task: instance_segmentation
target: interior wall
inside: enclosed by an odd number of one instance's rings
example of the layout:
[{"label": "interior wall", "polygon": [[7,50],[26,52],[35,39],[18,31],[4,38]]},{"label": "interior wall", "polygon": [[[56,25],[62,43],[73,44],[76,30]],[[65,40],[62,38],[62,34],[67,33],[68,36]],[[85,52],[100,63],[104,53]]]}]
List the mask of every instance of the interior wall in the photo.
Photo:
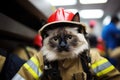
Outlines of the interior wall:
[{"label": "interior wall", "polygon": [[19,44],[28,44],[32,42],[34,37],[37,33],[38,32],[34,30],[29,28],[26,26],[16,21],[1,13],[0,14],[0,37],[1,35],[0,40],[0,48],[10,49],[14,47]]},{"label": "interior wall", "polygon": [[[96,21],[96,24],[95,25],[92,33],[98,37],[101,37],[101,32],[102,32],[103,24],[102,24],[102,21],[98,19],[98,20],[95,20]],[[87,32],[89,33],[89,29],[90,27],[89,27],[89,22],[90,20],[81,20],[81,22],[85,23],[86,26],[87,26]],[[91,19],[92,20],[92,19]],[[93,20],[94,20],[94,19]]]}]

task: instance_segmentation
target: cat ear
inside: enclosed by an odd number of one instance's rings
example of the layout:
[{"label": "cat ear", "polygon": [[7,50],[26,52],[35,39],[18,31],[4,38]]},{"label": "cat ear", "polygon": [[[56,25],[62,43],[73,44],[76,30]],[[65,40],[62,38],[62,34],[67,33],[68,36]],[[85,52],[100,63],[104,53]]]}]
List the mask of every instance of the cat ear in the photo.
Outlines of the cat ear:
[{"label": "cat ear", "polygon": [[78,11],[73,17],[72,21],[80,22],[80,17]]}]

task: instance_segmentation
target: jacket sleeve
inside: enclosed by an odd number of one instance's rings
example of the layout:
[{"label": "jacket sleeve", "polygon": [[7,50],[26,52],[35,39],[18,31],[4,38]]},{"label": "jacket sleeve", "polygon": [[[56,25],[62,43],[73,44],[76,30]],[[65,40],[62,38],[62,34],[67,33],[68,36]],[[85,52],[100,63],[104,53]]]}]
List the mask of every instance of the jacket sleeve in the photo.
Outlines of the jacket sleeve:
[{"label": "jacket sleeve", "polygon": [[99,53],[95,50],[91,50],[90,53],[92,61],[91,64],[92,62],[91,66],[90,66],[93,72],[97,78],[97,80],[120,80],[120,73],[107,59],[99,55]]},{"label": "jacket sleeve", "polygon": [[1,55],[0,56],[0,72],[1,72],[5,62],[6,59],[7,58]]},{"label": "jacket sleeve", "polygon": [[18,72],[12,79],[13,80],[39,80],[43,73],[43,57],[41,53],[40,53],[38,54],[37,54],[31,58],[29,59],[31,60],[29,60],[24,64],[23,65]]}]

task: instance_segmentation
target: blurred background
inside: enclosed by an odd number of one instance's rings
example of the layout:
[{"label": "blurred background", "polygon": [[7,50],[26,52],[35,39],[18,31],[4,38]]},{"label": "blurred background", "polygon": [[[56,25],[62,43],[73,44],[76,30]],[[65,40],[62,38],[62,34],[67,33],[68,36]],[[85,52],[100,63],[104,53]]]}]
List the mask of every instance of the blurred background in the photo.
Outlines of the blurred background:
[{"label": "blurred background", "polygon": [[[46,24],[48,18],[56,9],[61,7],[68,11],[72,11],[74,13],[78,12],[80,16],[80,21],[86,24],[86,28],[89,35],[88,37],[90,46],[90,50],[94,49],[92,50],[95,52],[97,51],[100,55],[106,57],[120,72],[120,19],[120,0],[1,0],[0,3],[0,79],[5,78],[7,78],[2,80],[11,80],[12,77],[17,73],[19,69],[25,61],[29,60],[31,57],[39,52],[42,46],[42,39],[40,35],[38,35],[38,30],[45,24]],[[116,15],[119,19],[114,18],[114,20],[113,21],[112,15]],[[106,25],[110,25],[106,27],[105,28]]]},{"label": "blurred background", "polygon": [[120,0],[1,0],[0,3],[1,7],[0,8],[0,48],[6,49],[7,50],[11,49],[14,47],[18,44],[28,44],[32,43],[32,41],[38,30],[46,23],[47,19],[57,8],[62,7],[66,9],[66,10],[70,10],[74,13],[79,12],[81,18],[81,22],[84,22],[87,26],[87,30],[89,34],[90,31],[89,26],[91,25],[95,26],[94,27],[92,31],[93,34],[98,37],[101,37],[101,34],[102,28],[110,22],[112,14],[113,15],[117,15],[120,19]]}]

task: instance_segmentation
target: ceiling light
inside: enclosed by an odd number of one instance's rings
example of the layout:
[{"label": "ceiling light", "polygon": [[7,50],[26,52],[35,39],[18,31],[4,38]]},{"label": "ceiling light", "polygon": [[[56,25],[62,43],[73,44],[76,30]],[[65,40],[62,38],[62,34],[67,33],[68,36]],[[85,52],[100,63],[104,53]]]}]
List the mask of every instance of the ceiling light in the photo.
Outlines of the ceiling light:
[{"label": "ceiling light", "polygon": [[76,9],[65,9],[66,11],[70,11],[75,14],[76,13],[79,11]]},{"label": "ceiling light", "polygon": [[60,6],[71,5],[75,5],[77,2],[77,0],[49,0],[47,1],[51,3],[51,5],[56,6]]},{"label": "ceiling light", "polygon": [[105,3],[109,0],[79,0],[81,4],[96,4]]},{"label": "ceiling light", "polygon": [[108,25],[110,23],[111,19],[111,17],[110,16],[106,16],[103,20],[103,25]]},{"label": "ceiling light", "polygon": [[103,14],[104,14],[103,10],[99,9],[94,9],[90,10],[82,10],[78,13],[80,13],[80,17],[84,18],[88,18],[86,19],[91,18],[89,19],[94,18],[102,18]]}]

